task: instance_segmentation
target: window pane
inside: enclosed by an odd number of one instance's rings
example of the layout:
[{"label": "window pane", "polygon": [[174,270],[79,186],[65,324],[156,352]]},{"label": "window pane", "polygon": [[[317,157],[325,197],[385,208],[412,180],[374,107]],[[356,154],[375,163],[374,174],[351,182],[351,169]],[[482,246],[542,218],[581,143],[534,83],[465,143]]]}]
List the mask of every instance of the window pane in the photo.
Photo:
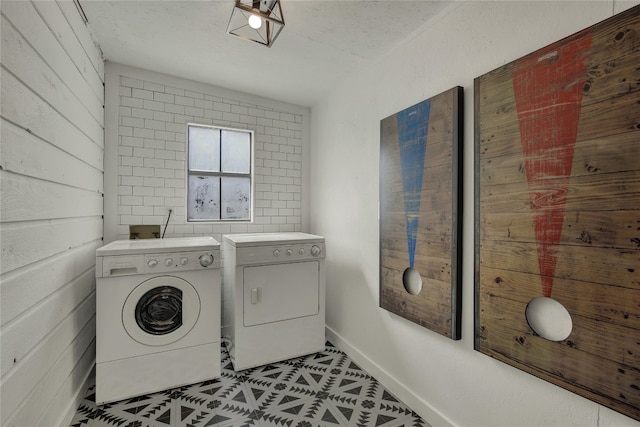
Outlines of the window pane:
[{"label": "window pane", "polygon": [[220,130],[209,128],[193,126],[189,126],[189,169],[216,172],[220,171]]},{"label": "window pane", "polygon": [[222,130],[222,138],[221,157],[222,163],[221,167],[223,172],[245,173],[250,173],[250,162],[251,158],[250,151],[251,148],[250,133],[246,132],[240,132],[228,130]]},{"label": "window pane", "polygon": [[198,219],[217,220],[220,218],[220,177],[215,177],[191,175],[188,178],[187,215],[187,219],[190,220]]},{"label": "window pane", "polygon": [[251,197],[250,178],[238,177],[222,177],[222,219],[250,220],[250,215]]}]

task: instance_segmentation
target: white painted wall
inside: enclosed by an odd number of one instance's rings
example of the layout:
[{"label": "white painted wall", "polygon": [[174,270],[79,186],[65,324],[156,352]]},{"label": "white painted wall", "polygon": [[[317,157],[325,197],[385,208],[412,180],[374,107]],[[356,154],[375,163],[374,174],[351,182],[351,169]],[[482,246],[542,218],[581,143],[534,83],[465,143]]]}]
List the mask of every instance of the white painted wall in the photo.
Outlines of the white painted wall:
[{"label": "white painted wall", "polygon": [[[473,78],[578,31],[638,3],[607,0],[584,2],[563,1],[535,2],[474,1],[456,4],[388,55],[343,83],[312,109],[311,184],[311,232],[324,235],[327,242],[327,322],[329,337],[433,425],[482,426],[640,426],[634,420],[488,357],[473,350],[474,324],[473,155]],[[381,119],[457,85],[465,88],[464,128],[463,304],[461,341],[452,341],[379,308],[378,207],[379,128]]]},{"label": "white painted wall", "polygon": [[[308,198],[302,198],[308,191],[308,159],[309,109],[133,67],[106,62],[105,146],[105,243],[120,238],[129,238],[129,225],[158,224],[164,230],[169,208],[173,210],[166,232],[166,237],[176,237],[210,235],[222,243],[222,235],[231,233],[305,231],[308,226]],[[254,222],[214,223],[187,223],[186,218],[186,132],[188,123],[193,123],[252,130],[255,137],[254,170]]]},{"label": "white painted wall", "polygon": [[72,1],[29,2],[25,1],[1,1],[1,138],[0,150],[1,208],[0,235],[2,246],[0,273],[1,367],[0,422],[3,426],[68,425],[95,359],[95,249],[101,245],[103,225],[103,78],[104,74],[102,57]]}]

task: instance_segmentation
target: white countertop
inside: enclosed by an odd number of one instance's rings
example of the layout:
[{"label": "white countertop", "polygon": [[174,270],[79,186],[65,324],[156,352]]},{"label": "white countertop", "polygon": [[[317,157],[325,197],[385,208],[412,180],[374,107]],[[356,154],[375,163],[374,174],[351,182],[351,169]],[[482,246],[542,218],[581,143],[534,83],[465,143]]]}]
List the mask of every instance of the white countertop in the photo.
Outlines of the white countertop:
[{"label": "white countertop", "polygon": [[218,249],[220,245],[219,242],[212,237],[191,237],[175,238],[153,239],[125,240],[117,240],[99,248],[96,252],[96,256],[115,255],[120,255],[146,253],[182,252],[195,251],[208,251]]},{"label": "white countertop", "polygon": [[280,233],[266,233],[244,234],[238,234],[224,235],[222,239],[234,246],[258,246],[278,244],[313,243],[311,242],[324,242],[324,237],[305,233],[293,232],[284,232]]}]

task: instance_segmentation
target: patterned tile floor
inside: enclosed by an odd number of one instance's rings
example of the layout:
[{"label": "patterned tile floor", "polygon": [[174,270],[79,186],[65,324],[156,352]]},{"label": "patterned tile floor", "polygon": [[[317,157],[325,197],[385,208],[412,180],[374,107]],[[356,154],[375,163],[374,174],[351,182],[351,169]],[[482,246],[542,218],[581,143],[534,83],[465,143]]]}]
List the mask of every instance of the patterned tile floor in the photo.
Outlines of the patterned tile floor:
[{"label": "patterned tile floor", "polygon": [[427,423],[389,392],[374,378],[361,369],[341,351],[328,342],[323,352],[238,372],[234,372],[226,349],[222,345],[222,373],[221,378],[103,405],[96,407],[94,394],[95,384],[91,384],[71,423],[71,427],[134,426],[164,427],[168,426],[191,427],[209,426],[224,427],[254,426],[259,427],[323,427],[327,426],[382,427],[429,427]]}]

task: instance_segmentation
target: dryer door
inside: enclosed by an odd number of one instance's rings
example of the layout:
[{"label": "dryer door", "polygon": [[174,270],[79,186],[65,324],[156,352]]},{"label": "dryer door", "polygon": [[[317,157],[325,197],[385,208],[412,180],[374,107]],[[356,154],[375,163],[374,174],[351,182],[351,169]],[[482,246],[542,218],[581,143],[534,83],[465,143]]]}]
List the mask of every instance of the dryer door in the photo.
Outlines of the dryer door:
[{"label": "dryer door", "polygon": [[319,314],[319,263],[315,261],[295,263],[244,267],[244,326],[252,326]]},{"label": "dryer door", "polygon": [[183,279],[172,276],[158,276],[145,281],[138,285],[128,296],[123,307],[122,320],[126,331],[133,339],[142,344],[153,346],[167,345],[177,341],[188,334],[195,324],[200,314],[200,299],[194,287]]}]

